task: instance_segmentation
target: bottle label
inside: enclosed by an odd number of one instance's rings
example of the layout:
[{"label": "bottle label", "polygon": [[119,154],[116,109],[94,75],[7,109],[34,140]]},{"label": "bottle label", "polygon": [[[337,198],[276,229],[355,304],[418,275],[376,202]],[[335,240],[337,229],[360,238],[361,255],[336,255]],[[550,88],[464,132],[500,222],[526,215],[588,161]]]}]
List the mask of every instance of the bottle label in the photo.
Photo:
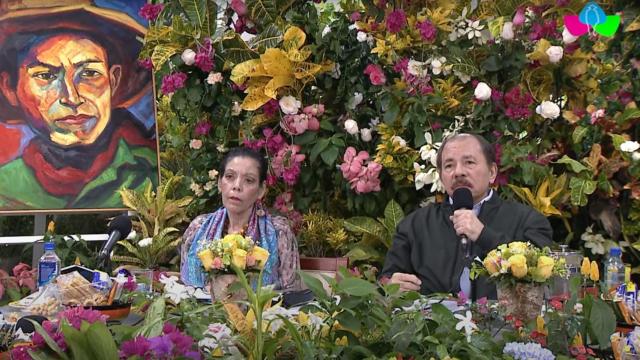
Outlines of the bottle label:
[{"label": "bottle label", "polygon": [[57,272],[57,262],[48,262],[44,261],[39,263],[38,270],[38,286],[41,287],[46,285],[52,281],[55,276]]}]

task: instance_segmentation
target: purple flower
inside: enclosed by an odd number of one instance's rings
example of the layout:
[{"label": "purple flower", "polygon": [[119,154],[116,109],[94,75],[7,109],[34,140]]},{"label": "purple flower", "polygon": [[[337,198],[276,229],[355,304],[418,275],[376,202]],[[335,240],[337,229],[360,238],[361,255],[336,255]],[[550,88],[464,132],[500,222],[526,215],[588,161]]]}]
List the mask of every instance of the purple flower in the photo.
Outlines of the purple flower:
[{"label": "purple flower", "polygon": [[150,344],[149,340],[142,336],[138,336],[132,340],[127,341],[121,344],[120,357],[125,359],[133,356],[137,356],[143,358],[145,357],[145,355],[150,349],[151,344]]},{"label": "purple flower", "polygon": [[277,100],[273,99],[271,99],[261,107],[265,115],[269,118],[273,117],[274,115],[278,113],[279,109],[279,104]]},{"label": "purple flower", "polygon": [[16,347],[11,350],[11,359],[20,360],[32,360],[31,354],[30,356],[28,352],[30,350],[35,350],[33,346],[25,345],[21,345]]},{"label": "purple flower", "polygon": [[151,59],[149,58],[144,59],[138,60],[138,64],[142,67],[148,70],[152,70],[153,68],[153,64]]},{"label": "purple flower", "polygon": [[145,19],[149,21],[151,21],[156,20],[160,13],[163,9],[164,5],[162,4],[146,4],[139,10],[138,14]]},{"label": "purple flower", "polygon": [[420,32],[422,39],[427,42],[433,42],[436,38],[437,32],[437,28],[428,20],[427,20],[423,22],[418,22],[416,26]]},{"label": "purple flower", "polygon": [[166,95],[174,92],[179,89],[183,88],[187,79],[187,74],[181,72],[177,72],[163,77],[161,88],[162,93]]},{"label": "purple flower", "polygon": [[128,275],[127,280],[123,285],[123,288],[128,291],[131,292],[136,290],[137,289],[137,285],[135,280],[134,280],[133,276],[129,276]]},{"label": "purple flower", "polygon": [[195,65],[199,68],[204,72],[209,72],[213,70],[214,66],[214,65],[209,52],[204,51],[200,50],[196,55],[195,60]]},{"label": "purple flower", "polygon": [[205,120],[204,120],[197,122],[195,129],[195,134],[198,135],[207,135],[212,127],[211,123]]},{"label": "purple flower", "polygon": [[171,338],[167,335],[163,335],[148,339],[150,345],[150,349],[154,352],[154,354],[158,357],[168,356],[172,354],[172,350],[174,345],[171,340]]},{"label": "purple flower", "polygon": [[100,312],[96,310],[85,309],[81,307],[70,307],[63,311],[58,314],[57,316],[59,320],[65,319],[70,325],[79,330],[83,320],[91,324],[92,323],[99,321],[106,323],[108,316],[104,315]]},{"label": "purple flower", "polygon": [[184,353],[183,352],[183,356],[189,359],[197,360],[201,360],[202,358],[201,354],[197,351],[188,351]]},{"label": "purple flower", "polygon": [[387,28],[389,32],[394,33],[400,32],[407,24],[407,20],[406,15],[402,9],[398,9],[400,10],[395,10],[388,14],[386,21]]}]

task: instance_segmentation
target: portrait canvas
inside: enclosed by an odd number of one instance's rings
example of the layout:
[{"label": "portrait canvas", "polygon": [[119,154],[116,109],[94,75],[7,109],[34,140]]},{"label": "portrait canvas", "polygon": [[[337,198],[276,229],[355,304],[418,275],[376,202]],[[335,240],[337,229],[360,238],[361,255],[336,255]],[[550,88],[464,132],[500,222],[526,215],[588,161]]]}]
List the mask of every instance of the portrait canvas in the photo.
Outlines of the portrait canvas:
[{"label": "portrait canvas", "polygon": [[50,212],[124,209],[118,190],[123,188],[144,189],[150,182],[155,188],[159,181],[159,158],[151,71],[137,61],[147,23],[138,13],[146,0],[1,0],[0,5],[0,156],[0,213]]}]

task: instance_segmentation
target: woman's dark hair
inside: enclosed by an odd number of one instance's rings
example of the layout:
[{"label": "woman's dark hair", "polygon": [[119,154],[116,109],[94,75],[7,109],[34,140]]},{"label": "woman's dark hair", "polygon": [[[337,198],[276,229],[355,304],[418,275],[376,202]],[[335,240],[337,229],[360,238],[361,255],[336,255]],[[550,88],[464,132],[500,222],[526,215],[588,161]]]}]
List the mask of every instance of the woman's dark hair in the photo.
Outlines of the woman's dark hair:
[{"label": "woman's dark hair", "polygon": [[441,145],[437,154],[436,161],[438,171],[441,171],[442,165],[442,154],[447,144],[450,142],[461,139],[467,137],[471,137],[477,140],[480,145],[483,154],[488,165],[490,166],[496,162],[496,156],[494,147],[485,139],[481,136],[476,134],[466,133],[461,133],[449,137],[444,140]]},{"label": "woman's dark hair", "polygon": [[237,157],[244,157],[249,158],[254,160],[258,163],[259,181],[261,186],[267,178],[268,164],[266,158],[256,151],[252,149],[244,147],[238,147],[230,150],[223,158],[220,164],[219,172],[221,177],[223,176],[227,166],[228,162]]}]

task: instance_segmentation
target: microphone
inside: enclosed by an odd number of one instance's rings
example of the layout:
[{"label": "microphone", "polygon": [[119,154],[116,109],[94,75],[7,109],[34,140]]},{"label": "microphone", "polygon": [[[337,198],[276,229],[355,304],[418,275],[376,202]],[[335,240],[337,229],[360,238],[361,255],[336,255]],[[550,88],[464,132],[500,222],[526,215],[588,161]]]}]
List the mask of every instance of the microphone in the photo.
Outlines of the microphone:
[{"label": "microphone", "polygon": [[[469,210],[473,209],[473,197],[471,192],[469,188],[461,187],[456,189],[452,195],[453,206],[454,210],[465,209]],[[461,242],[463,249],[465,253],[465,257],[470,258],[470,248],[468,245],[468,240],[465,235],[462,235]]]},{"label": "microphone", "polygon": [[121,215],[116,217],[109,223],[108,230],[109,236],[106,242],[103,246],[99,253],[98,257],[98,261],[99,267],[104,267],[108,261],[111,251],[115,244],[130,233],[132,228],[132,223],[130,219],[127,215]]}]

